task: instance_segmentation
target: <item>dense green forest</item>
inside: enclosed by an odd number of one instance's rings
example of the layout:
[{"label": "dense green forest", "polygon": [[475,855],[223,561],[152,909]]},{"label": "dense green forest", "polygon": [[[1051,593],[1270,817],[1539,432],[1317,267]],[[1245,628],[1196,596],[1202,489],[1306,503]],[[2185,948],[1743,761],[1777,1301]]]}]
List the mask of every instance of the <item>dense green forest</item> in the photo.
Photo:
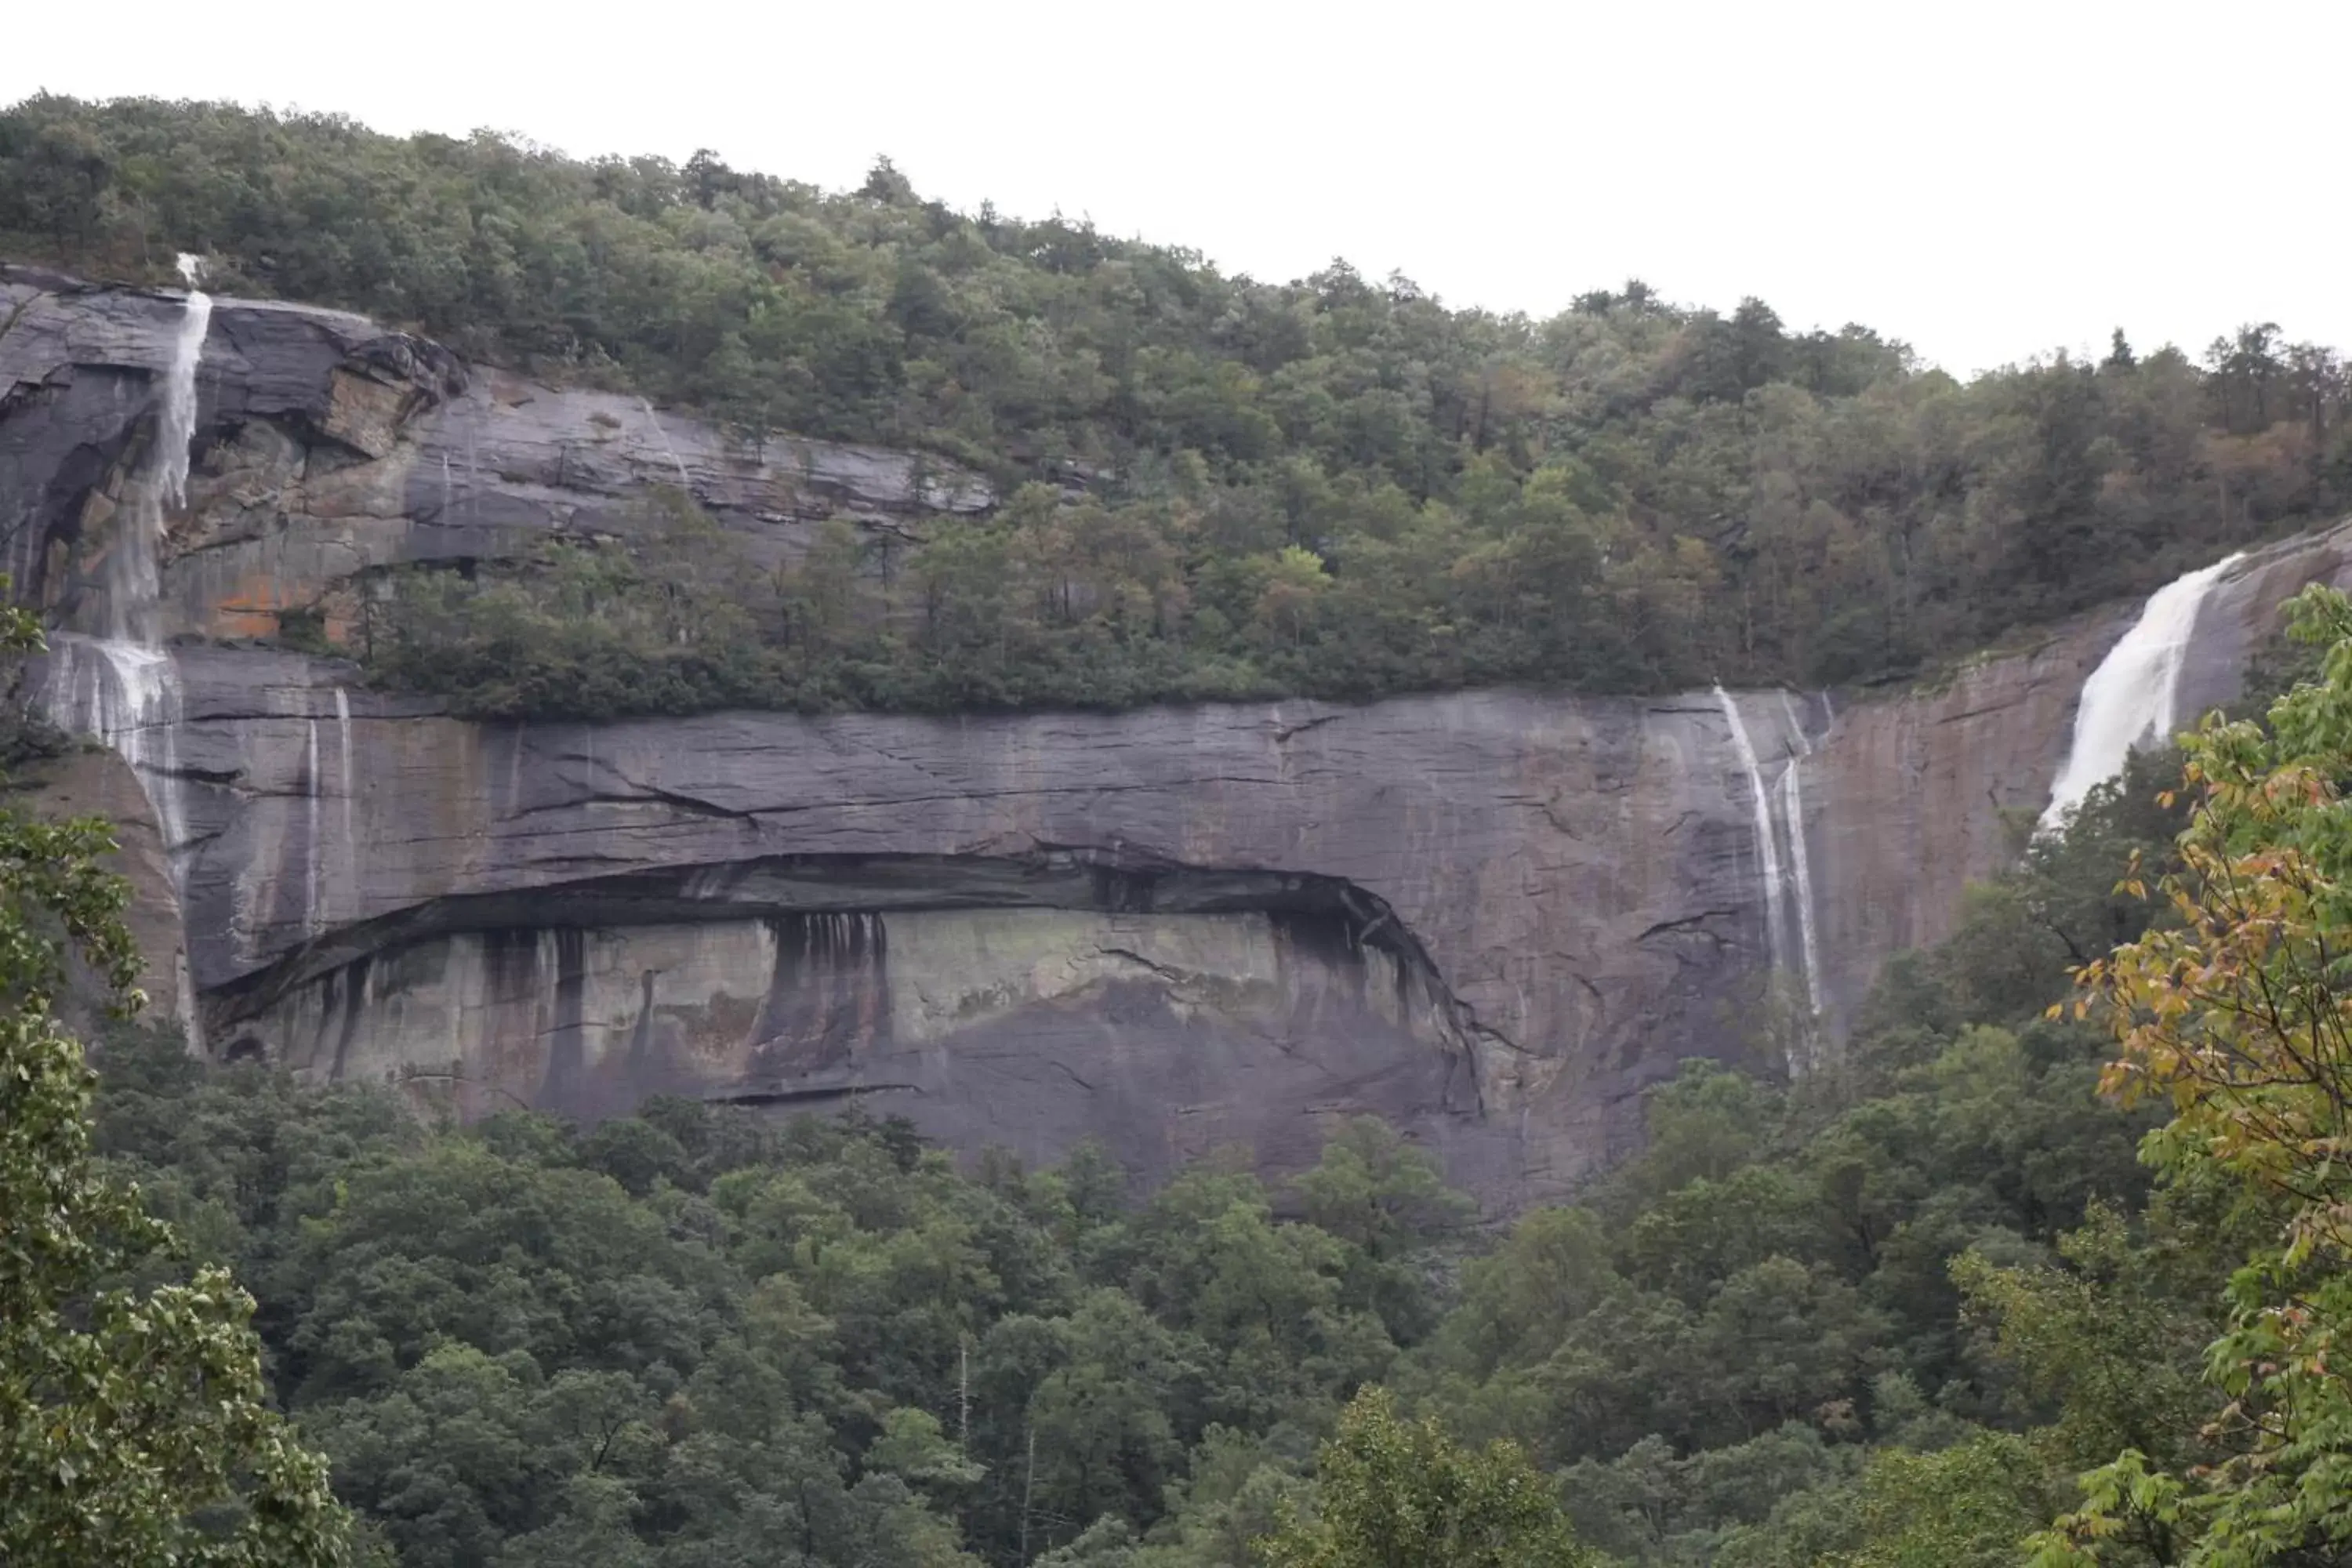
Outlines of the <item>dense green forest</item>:
[{"label": "dense green forest", "polygon": [[982,469],[1008,499],[988,520],[926,524],[918,541],[839,525],[782,579],[737,568],[722,549],[564,550],[449,579],[403,580],[370,639],[377,676],[486,713],[655,711],[731,704],[944,708],[1303,693],[1340,697],[1512,680],[1609,690],[1729,682],[1827,684],[1895,675],[2165,578],[2235,543],[2352,509],[2352,426],[2337,354],[2255,321],[2198,349],[2052,357],[1959,382],[1869,328],[1792,331],[1759,300],[1725,312],[1675,305],[1637,282],[1585,295],[1549,321],[1447,307],[1404,279],[1367,279],[1342,263],[1295,283],[1227,277],[1193,253],[924,200],[886,162],[856,192],[835,193],[696,158],[580,161],[499,136],[388,138],[342,120],[195,104],[35,98],[0,112],[0,253],[99,275],[164,279],[176,249],[204,252],[222,289],[360,308],[488,358],[699,408],[752,442],[772,430],[896,444]]},{"label": "dense green forest", "polygon": [[[2335,1220],[2350,1058],[2330,1057],[2318,1089],[2257,1059],[2261,1115],[2194,1082],[2210,1054],[2166,1047],[2167,1032],[2259,1052],[2245,986],[2273,982],[2280,1038],[2301,1038],[2280,1007],[2344,1013],[2295,962],[2332,977],[2345,838],[2334,788],[2352,774],[2352,601],[2316,591],[2303,613],[2332,647],[2323,684],[2297,684],[2271,715],[2194,741],[2185,794],[2177,754],[2146,758],[1972,899],[1950,941],[1893,964],[1838,1066],[1789,1084],[1695,1061],[1648,1100],[1646,1149],[1583,1197],[1486,1231],[1423,1153],[1372,1121],[1340,1129],[1309,1171],[1270,1184],[1235,1158],[1211,1158],[1143,1195],[1097,1152],[1039,1171],[995,1154],[961,1167],[888,1119],[773,1120],[744,1109],[667,1099],[589,1131],[520,1111],[464,1128],[425,1125],[389,1089],[302,1087],[258,1065],[203,1066],[167,1031],[117,1025],[104,1039],[93,1149],[183,1241],[149,1276],[220,1262],[251,1289],[270,1385],[356,1515],[363,1554],[406,1565],[1053,1564],[1055,1568],[1382,1568],[1389,1564],[1973,1565],[2017,1563],[2032,1533],[2047,1563],[2339,1563],[2336,1550],[2229,1556],[2232,1507],[2288,1547],[2346,1538],[2352,1492],[2329,1489],[2351,1405],[2325,1344],[2346,1313]],[[2084,982],[2105,1005],[2073,1012],[2073,965],[2126,944]],[[2246,910],[2248,867],[2301,901]],[[2261,1392],[2283,1355],[2298,1368],[2291,1400]]]}]

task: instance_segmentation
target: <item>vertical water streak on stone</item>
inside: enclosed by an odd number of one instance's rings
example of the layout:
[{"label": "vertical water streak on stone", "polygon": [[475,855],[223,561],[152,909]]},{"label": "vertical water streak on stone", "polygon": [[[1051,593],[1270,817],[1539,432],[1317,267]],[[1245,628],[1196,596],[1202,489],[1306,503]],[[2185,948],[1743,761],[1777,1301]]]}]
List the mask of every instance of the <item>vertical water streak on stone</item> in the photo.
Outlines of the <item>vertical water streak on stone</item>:
[{"label": "vertical water streak on stone", "polygon": [[176,729],[181,705],[176,667],[160,637],[160,559],[164,505],[183,503],[196,417],[196,374],[209,328],[211,300],[196,288],[198,258],[183,254],[178,269],[190,285],[157,403],[155,436],[142,473],[132,480],[104,567],[107,637],[89,638],[61,635],[55,639],[46,703],[59,726],[100,738],[131,766],[157,818],[169,875],[176,892],[184,881],[182,858],[187,838],[177,776]]},{"label": "vertical water streak on stone", "polygon": [[1770,801],[1757,756],[1735,699],[1718,684],[1713,690],[1728,726],[1736,755],[1748,781],[1753,809],[1753,831],[1763,876],[1768,942],[1768,963],[1777,967],[1785,962],[1787,952],[1781,867],[1772,819]]},{"label": "vertical water streak on stone", "polygon": [[535,939],[536,966],[543,984],[551,980],[551,991],[547,998],[547,1054],[541,1091],[546,1104],[575,1115],[593,1112],[589,1103],[593,1061],[585,1009],[587,981],[587,933],[578,927],[562,927],[540,931]]},{"label": "vertical water streak on stone", "polygon": [[862,988],[858,1041],[861,1048],[887,1033],[889,993],[887,966],[887,943],[883,915],[870,911],[859,915]]},{"label": "vertical water streak on stone", "polygon": [[1813,749],[1791,695],[1783,688],[1779,695],[1790,731],[1791,749],[1780,781],[1781,814],[1789,838],[1790,868],[1800,925],[1801,949],[1808,999],[1812,1015],[1818,1019],[1825,1010],[1801,782],[1802,764]]},{"label": "vertical water streak on stone", "polygon": [[197,413],[196,382],[212,308],[212,299],[196,287],[202,267],[197,258],[184,254],[178,259],[178,268],[189,287],[168,373],[159,418],[159,466],[163,499],[173,506],[184,506]]},{"label": "vertical water streak on stone", "polygon": [[1780,704],[1790,730],[1792,752],[1799,756],[1810,756],[1812,749],[1809,736],[1790,692],[1784,688],[1779,693]]},{"label": "vertical water streak on stone", "polygon": [[343,1082],[352,1047],[374,999],[373,983],[375,965],[373,954],[363,953],[341,970],[345,1012],[335,1033],[335,1041],[329,1081]]},{"label": "vertical water streak on stone", "polygon": [[1790,757],[1780,780],[1782,814],[1789,836],[1792,890],[1797,908],[1801,943],[1800,951],[1810,1010],[1817,1020],[1825,1012],[1801,780],[1803,754]]},{"label": "vertical water streak on stone", "polygon": [[647,420],[676,471],[681,489],[691,494],[691,481],[687,468],[676,449],[659,416],[646,397],[640,397],[640,403]]},{"label": "vertical water streak on stone", "polygon": [[187,837],[175,773],[174,728],[179,713],[177,684],[169,652],[114,639],[58,633],[52,638],[46,698],[48,715],[60,728],[99,739],[131,769],[154,814],[175,889],[181,877],[177,858]]},{"label": "vertical water streak on stone", "polygon": [[175,952],[173,963],[174,997],[178,1021],[183,1025],[189,1048],[194,1054],[204,1055],[205,1043],[202,1021],[197,1006],[192,972],[184,943]]},{"label": "vertical water streak on stone", "polygon": [[[68,731],[95,737],[122,759],[154,814],[166,876],[175,895],[184,895],[184,854],[189,838],[176,763],[175,726],[181,710],[178,688],[169,652],[124,641],[60,633],[52,635],[44,700],[50,720]],[[194,1048],[203,1048],[200,1023],[184,945],[173,958],[173,1004]]]},{"label": "vertical water streak on stone", "polygon": [[2053,785],[2052,797],[2037,826],[2037,834],[2053,832],[2095,787],[2120,774],[2129,753],[2152,739],[2158,745],[2168,742],[2183,717],[2176,711],[2180,675],[2202,603],[2217,580],[2243,557],[2241,552],[2176,580],[2149,597],[2137,621],[2085,681],[2078,703],[2069,755]]},{"label": "vertical water streak on stone", "polygon": [[345,884],[352,895],[346,900],[346,908],[352,910],[351,918],[356,918],[356,893],[360,885],[360,869],[354,825],[355,792],[352,722],[347,690],[338,686],[333,692],[338,731],[341,831],[341,865]]},{"label": "vertical water streak on stone", "polygon": [[322,778],[320,773],[318,720],[314,717],[307,719],[304,781],[306,829],[304,845],[306,880],[304,921],[306,937],[315,937],[320,929],[323,848],[320,828]]},{"label": "vertical water streak on stone", "polygon": [[[212,310],[212,299],[199,288],[203,266],[198,257],[182,252],[174,263],[188,289],[159,409],[155,481],[144,489],[143,505],[132,521],[138,538],[131,554],[141,579],[130,602],[110,595],[110,618],[117,634],[135,633],[144,652],[154,655],[152,690],[142,695],[142,733],[152,731],[156,763],[140,776],[163,838],[166,868],[175,894],[184,895],[185,815],[177,772],[176,729],[183,707],[176,665],[162,642],[160,568],[164,502],[184,507],[198,411],[197,381]],[[184,942],[175,960],[176,1003],[190,1047],[201,1055],[205,1045]]]}]

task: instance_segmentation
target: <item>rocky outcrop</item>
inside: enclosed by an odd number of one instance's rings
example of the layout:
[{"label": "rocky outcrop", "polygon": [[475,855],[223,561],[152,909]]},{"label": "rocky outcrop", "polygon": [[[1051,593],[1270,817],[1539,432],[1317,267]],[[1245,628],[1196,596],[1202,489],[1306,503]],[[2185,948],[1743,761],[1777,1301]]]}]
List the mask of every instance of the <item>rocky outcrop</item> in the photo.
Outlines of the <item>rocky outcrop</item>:
[{"label": "rocky outcrop", "polygon": [[[1572,702],[1528,693],[1486,693],[1343,709],[1304,704],[962,720],[736,714],[605,726],[466,724],[332,685],[336,670],[296,658],[189,649],[183,654],[182,806],[198,844],[185,868],[191,955],[219,1040],[270,995],[308,985],[421,927],[516,930],[548,925],[554,910],[598,929],[724,917],[879,910],[894,933],[900,910],[1054,909],[1171,921],[1297,910],[1311,882],[1325,952],[1379,952],[1432,994],[1420,1047],[1465,1086],[1444,1105],[1489,1123],[1511,1146],[1508,1179],[1550,1189],[1589,1163],[1601,1142],[1605,1107],[1655,1073],[1649,1040],[1734,1051],[1760,942],[1743,778],[1727,770],[1719,716],[1710,705]],[[1419,1120],[1412,1100],[1346,1091],[1357,1016],[1307,1006],[1313,1027],[1268,1033],[1263,1054],[1306,1057],[1334,1106]],[[1757,712],[1758,731],[1780,737],[1777,702]],[[1342,983],[1318,968],[1308,989]]]},{"label": "rocky outcrop", "polygon": [[[840,517],[888,534],[912,518],[984,512],[994,500],[983,480],[949,463],[898,452],[783,437],[752,443],[626,395],[548,386],[493,367],[466,366],[436,344],[347,313],[268,302],[217,300],[198,370],[198,444],[186,510],[173,520],[165,618],[178,632],[219,639],[270,636],[289,610],[320,616],[336,637],[353,607],[352,586],[368,570],[402,563],[472,561],[519,555],[551,535],[626,536],[655,524],[646,492],[653,486],[682,487],[742,542],[747,560],[765,569],[798,556],[817,523]],[[182,307],[177,294],[100,288],[22,269],[0,269],[0,515],[15,524],[5,558],[21,589],[70,625],[96,630],[93,601],[115,502],[152,433],[152,384],[168,359]]]},{"label": "rocky outcrop", "polygon": [[[194,1008],[193,981],[186,965],[183,922],[163,838],[142,792],[142,781],[118,756],[85,742],[64,754],[32,762],[13,772],[0,798],[9,805],[48,819],[89,815],[103,817],[113,825],[117,847],[109,868],[128,882],[131,895],[125,917],[142,960],[136,983],[154,1013],[173,1017],[188,1015]],[[76,987],[69,987],[68,1020],[85,1030],[98,1021],[98,1011]]]},{"label": "rocky outcrop", "polygon": [[[346,664],[218,643],[297,604],[326,610],[368,564],[506,552],[551,531],[629,530],[651,485],[683,482],[724,525],[780,559],[827,515],[906,531],[991,502],[979,480],[903,455],[795,441],[747,455],[711,428],[608,395],[540,388],[344,315],[221,300],[200,384],[199,455],[163,581],[181,644],[172,762],[144,782],[171,795],[187,967],[207,1049],[267,1054],[321,1075],[391,1079],[469,1112],[512,1101],[599,1115],[659,1091],[793,1107],[861,1101],[965,1146],[998,1142],[1042,1160],[1094,1133],[1148,1173],[1229,1140],[1278,1166],[1307,1157],[1326,1118],[1372,1110],[1410,1128],[1498,1209],[1556,1194],[1633,1140],[1628,1100],[1688,1055],[1753,1058],[1795,1044],[1805,951],[1790,932],[1811,912],[1824,1017],[1811,1039],[1833,1039],[1888,953],[1945,933],[1967,884],[2012,856],[2066,749],[2077,692],[2137,607],[2091,616],[1925,691],[1737,697],[1752,773],[1714,695],[1642,700],[1491,690],[1341,707],[1305,702],[942,720],[737,713],[607,725],[472,723],[360,687]],[[135,458],[171,298],[16,281],[0,338],[0,514],[26,519],[14,558],[38,596],[69,619],[86,604],[110,483]],[[2221,700],[2285,595],[2313,577],[2352,578],[2352,532],[2338,531],[2258,552],[2207,600],[2189,664],[2192,704]],[[1756,802],[1761,784],[1783,887],[1769,907]]]}]

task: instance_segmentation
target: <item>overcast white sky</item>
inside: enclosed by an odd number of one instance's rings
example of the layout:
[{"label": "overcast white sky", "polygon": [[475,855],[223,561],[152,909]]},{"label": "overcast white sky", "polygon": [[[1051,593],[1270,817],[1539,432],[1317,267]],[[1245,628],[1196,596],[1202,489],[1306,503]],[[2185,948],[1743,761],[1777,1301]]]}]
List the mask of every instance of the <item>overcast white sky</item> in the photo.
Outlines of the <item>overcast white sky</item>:
[{"label": "overcast white sky", "polygon": [[1804,0],[1367,4],[1013,0],[930,4],[583,0],[568,5],[408,0],[365,5],[242,0],[232,7],[113,4],[68,47],[47,47],[15,26],[0,50],[0,103],[37,91],[218,98],[347,113],[385,131],[507,129],[573,153],[718,151],[731,163],[840,187],[887,153],[926,195],[1036,216],[1058,208],[1118,233],[1195,247],[1229,270],[1290,279],[1342,254],[1375,278],[1399,268],[1449,302],[1552,313],[1580,292],[1640,275],[1673,299],[1724,308],[1758,293],[1796,328],[1864,321],[1962,374],[2063,346],[2100,346],[2118,324],[2144,349],[2170,339],[2192,349],[2247,319],[2352,350],[2346,73],[2352,66],[2352,0]]}]

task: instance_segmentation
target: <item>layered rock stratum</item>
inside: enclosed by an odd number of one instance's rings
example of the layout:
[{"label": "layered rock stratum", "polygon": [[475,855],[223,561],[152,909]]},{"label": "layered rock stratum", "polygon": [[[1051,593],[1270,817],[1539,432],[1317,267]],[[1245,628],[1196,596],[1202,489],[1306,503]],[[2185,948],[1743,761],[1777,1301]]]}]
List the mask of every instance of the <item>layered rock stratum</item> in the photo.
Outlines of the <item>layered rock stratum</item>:
[{"label": "layered rock stratum", "polygon": [[[943,719],[736,712],[604,724],[467,722],[425,700],[366,690],[351,663],[261,646],[290,613],[341,637],[373,568],[520,556],[554,535],[627,535],[651,486],[683,486],[760,561],[789,561],[831,517],[909,539],[989,510],[981,478],[912,454],[777,437],[751,449],[710,426],[619,395],[546,387],[347,313],[224,299],[204,351],[188,504],[170,515],[160,585],[179,679],[167,766],[149,755],[135,789],[118,762],[77,756],[52,773],[47,799],[126,816],[154,991],[179,1003],[213,1055],[262,1055],[318,1077],[388,1081],[469,1114],[520,1104],[593,1118],[666,1092],[796,1109],[860,1104],[968,1149],[993,1142],[1043,1161],[1093,1135],[1147,1178],[1226,1142],[1278,1169],[1308,1159],[1332,1119],[1371,1111],[1407,1128],[1496,1212],[1559,1194],[1636,1137],[1631,1100],[1687,1057],[1816,1058],[1834,1044],[1887,955],[1951,930],[1965,887],[2012,857],[2064,755],[2082,683],[2137,614],[2119,605],[1922,689],[1735,695],[1753,773],[1714,693],[1641,700],[1502,689],[1339,706],[1307,701]],[[96,629],[118,504],[154,436],[156,387],[181,309],[176,296],[0,271],[0,510],[17,589],[67,628]],[[2228,699],[2284,597],[2309,580],[2352,581],[2352,528],[2257,551],[2225,574],[2200,612],[2181,690],[2189,711]],[[1771,918],[1756,802],[1762,788],[1781,896]]]}]

